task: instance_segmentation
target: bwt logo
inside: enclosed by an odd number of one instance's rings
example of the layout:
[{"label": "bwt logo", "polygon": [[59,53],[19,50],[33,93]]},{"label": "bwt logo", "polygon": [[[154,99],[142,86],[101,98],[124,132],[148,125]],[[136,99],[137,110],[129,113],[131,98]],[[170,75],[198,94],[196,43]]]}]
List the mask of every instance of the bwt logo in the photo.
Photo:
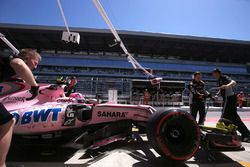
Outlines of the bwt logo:
[{"label": "bwt logo", "polygon": [[58,119],[58,113],[62,111],[62,108],[48,108],[50,109],[45,109],[29,111],[24,112],[22,116],[18,113],[19,112],[14,111],[10,113],[16,118],[16,125],[19,121],[21,125],[28,124],[32,122],[32,119],[34,123],[42,122],[46,122],[48,119],[50,113],[52,113],[52,121],[57,121]]}]

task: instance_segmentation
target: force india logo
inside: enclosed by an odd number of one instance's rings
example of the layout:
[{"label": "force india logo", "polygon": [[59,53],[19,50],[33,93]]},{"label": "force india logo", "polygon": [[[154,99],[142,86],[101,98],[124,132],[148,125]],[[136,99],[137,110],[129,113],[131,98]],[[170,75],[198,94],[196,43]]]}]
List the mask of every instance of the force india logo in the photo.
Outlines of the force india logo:
[{"label": "force india logo", "polygon": [[104,117],[119,118],[125,118],[128,114],[128,112],[114,112],[102,111],[98,111],[97,114],[98,117]]}]

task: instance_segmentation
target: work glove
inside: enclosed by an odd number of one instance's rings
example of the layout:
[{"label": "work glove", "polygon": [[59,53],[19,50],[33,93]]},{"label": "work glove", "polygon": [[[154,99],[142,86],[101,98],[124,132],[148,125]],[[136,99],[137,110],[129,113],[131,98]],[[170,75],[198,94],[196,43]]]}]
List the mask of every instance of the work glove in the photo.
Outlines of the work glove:
[{"label": "work glove", "polygon": [[32,96],[30,98],[26,98],[26,100],[31,100],[35,98],[38,94],[39,92],[38,93],[39,89],[39,86],[31,86],[31,89],[28,91],[30,92]]}]

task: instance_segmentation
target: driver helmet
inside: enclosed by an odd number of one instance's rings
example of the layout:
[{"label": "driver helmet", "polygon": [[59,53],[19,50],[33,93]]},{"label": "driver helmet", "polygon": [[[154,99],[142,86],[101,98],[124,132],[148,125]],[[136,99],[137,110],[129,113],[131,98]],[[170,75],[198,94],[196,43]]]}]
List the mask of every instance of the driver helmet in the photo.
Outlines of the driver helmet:
[{"label": "driver helmet", "polygon": [[56,81],[58,85],[62,84],[66,84],[67,82],[64,76],[61,76],[57,77]]}]

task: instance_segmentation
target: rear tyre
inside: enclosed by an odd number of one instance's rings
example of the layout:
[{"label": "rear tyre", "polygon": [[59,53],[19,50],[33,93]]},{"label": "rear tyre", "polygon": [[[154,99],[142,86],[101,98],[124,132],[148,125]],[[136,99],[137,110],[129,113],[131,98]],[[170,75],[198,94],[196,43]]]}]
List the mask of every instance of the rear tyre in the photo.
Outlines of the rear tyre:
[{"label": "rear tyre", "polygon": [[168,158],[169,159],[177,161],[185,161],[191,158],[195,154],[199,147],[200,141],[200,130],[196,122],[190,114],[186,112],[179,109],[171,109],[167,111],[161,111],[154,113],[150,119],[149,118],[147,129],[147,133],[148,139],[152,146],[159,154]]}]

